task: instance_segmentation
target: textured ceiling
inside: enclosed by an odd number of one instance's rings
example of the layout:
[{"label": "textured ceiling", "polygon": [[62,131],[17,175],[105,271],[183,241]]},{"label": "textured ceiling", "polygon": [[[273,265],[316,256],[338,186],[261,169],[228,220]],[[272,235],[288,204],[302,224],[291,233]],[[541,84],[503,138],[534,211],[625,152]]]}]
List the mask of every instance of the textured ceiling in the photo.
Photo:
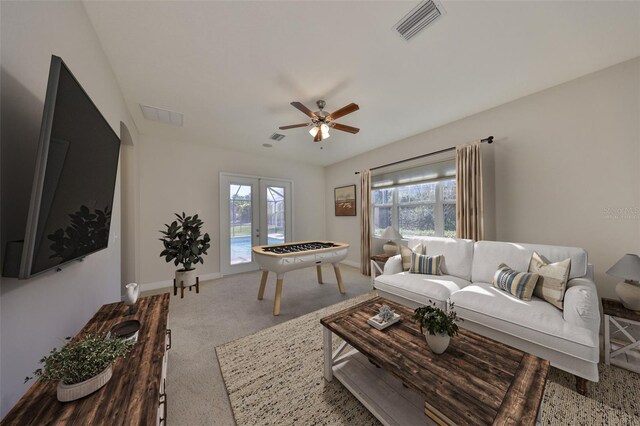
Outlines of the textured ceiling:
[{"label": "textured ceiling", "polygon": [[[325,166],[640,55],[640,3],[602,2],[442,2],[447,14],[408,43],[395,34],[392,26],[419,2],[323,2],[309,1],[287,2],[143,2],[87,1],[85,7],[114,70],[140,134],[189,143],[215,145],[259,155],[273,156]],[[330,112],[352,101],[362,109],[338,121],[362,129],[358,135],[332,131],[330,140],[315,144],[305,128],[282,131],[287,137],[279,142],[267,139],[279,126],[304,122],[306,117],[288,104],[296,99],[314,110],[314,101],[321,98],[326,100]],[[184,127],[179,128],[143,119],[139,103],[184,113]],[[262,143],[272,143],[274,148],[263,148]]]}]

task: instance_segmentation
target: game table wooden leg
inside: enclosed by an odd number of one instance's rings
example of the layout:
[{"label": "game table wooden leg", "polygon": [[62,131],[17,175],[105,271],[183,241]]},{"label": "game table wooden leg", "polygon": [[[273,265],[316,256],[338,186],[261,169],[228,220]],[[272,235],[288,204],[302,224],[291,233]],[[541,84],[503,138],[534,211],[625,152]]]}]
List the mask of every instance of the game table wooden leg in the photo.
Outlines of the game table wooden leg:
[{"label": "game table wooden leg", "polygon": [[260,284],[259,291],[257,299],[259,300],[263,300],[266,284],[268,276],[268,270],[263,270]]},{"label": "game table wooden leg", "polygon": [[318,282],[319,284],[323,284],[322,272],[321,265],[318,265],[316,266],[317,270],[317,276]]},{"label": "game table wooden leg", "polygon": [[335,263],[337,264],[333,264],[334,269],[336,277],[338,283],[338,287],[341,294],[344,294],[345,292],[340,270],[339,268],[339,264]]},{"label": "game table wooden leg", "polygon": [[274,306],[273,311],[273,315],[277,317],[280,313],[281,297],[283,282],[283,275],[279,274],[278,273],[277,278],[275,296]]}]

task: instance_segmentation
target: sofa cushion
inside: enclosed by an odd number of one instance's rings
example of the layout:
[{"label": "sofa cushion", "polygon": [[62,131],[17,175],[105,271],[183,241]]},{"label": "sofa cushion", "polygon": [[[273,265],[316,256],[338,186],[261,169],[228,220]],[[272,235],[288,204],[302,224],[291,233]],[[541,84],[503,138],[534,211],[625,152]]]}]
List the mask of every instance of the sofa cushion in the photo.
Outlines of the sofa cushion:
[{"label": "sofa cushion", "polygon": [[493,282],[493,286],[499,289],[507,292],[522,300],[528,301],[530,300],[537,282],[539,278],[538,274],[526,272],[519,272],[512,269],[507,265],[503,263],[499,267],[494,276]]},{"label": "sofa cushion", "polygon": [[411,273],[434,275],[442,275],[441,269],[441,265],[445,257],[441,255],[431,256],[417,254],[414,252],[411,256],[411,265],[409,271]]},{"label": "sofa cushion", "polygon": [[563,310],[563,300],[571,265],[571,259],[569,258],[559,262],[552,263],[536,252],[534,252],[531,259],[529,267],[529,272],[537,273],[540,277],[534,291],[534,295],[552,304],[558,308]]},{"label": "sofa cushion", "polygon": [[471,270],[474,253],[474,243],[472,240],[436,237],[417,237],[409,240],[409,243],[422,243],[425,247],[425,254],[429,256],[444,255],[444,261],[441,267],[443,274],[452,275],[463,279],[469,281],[471,280]]},{"label": "sofa cushion", "polygon": [[549,303],[535,297],[530,301],[523,301],[486,283],[474,283],[451,295],[451,300],[455,305],[454,309],[462,318],[479,324],[555,350],[593,362],[598,361],[598,350],[599,346],[598,331],[575,326],[564,320],[562,312]]},{"label": "sofa cushion", "polygon": [[445,275],[436,276],[432,275],[413,274],[408,272],[402,272],[402,273],[390,275],[381,275],[375,278],[375,287],[381,290],[413,301],[424,305],[428,305],[430,300],[435,302],[446,303],[452,293],[461,289],[471,284],[470,282],[455,276]]},{"label": "sofa cushion", "polygon": [[519,271],[528,271],[530,261],[534,251],[545,257],[551,262],[558,262],[571,257],[571,269],[569,279],[586,276],[588,263],[586,250],[580,248],[543,245],[488,241],[480,241],[475,243],[473,254],[472,282],[492,282],[493,276],[501,263],[507,264],[512,268]]}]

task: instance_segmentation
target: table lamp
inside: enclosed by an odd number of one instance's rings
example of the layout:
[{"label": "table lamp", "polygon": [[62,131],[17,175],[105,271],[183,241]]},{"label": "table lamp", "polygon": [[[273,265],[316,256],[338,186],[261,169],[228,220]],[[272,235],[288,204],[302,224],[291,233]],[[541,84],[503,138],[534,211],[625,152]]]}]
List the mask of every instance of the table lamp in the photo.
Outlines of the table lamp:
[{"label": "table lamp", "polygon": [[381,236],[382,239],[386,239],[388,241],[383,245],[383,249],[386,255],[393,256],[398,253],[398,244],[394,241],[401,240],[403,237],[397,230],[391,226],[388,226],[384,231]]},{"label": "table lamp", "polygon": [[619,282],[616,287],[616,293],[624,306],[628,309],[636,311],[640,311],[640,256],[633,254],[625,254],[621,259],[606,272],[609,275],[624,279],[624,281]]}]

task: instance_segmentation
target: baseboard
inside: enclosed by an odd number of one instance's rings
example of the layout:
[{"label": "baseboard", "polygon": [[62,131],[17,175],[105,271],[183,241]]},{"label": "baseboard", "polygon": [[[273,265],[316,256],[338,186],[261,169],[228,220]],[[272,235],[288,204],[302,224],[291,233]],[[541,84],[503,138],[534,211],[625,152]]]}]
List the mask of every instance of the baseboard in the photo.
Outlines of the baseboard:
[{"label": "baseboard", "polygon": [[[169,279],[171,280],[167,280],[149,283],[145,283],[140,285],[140,292],[162,289],[167,288],[173,288],[173,279]],[[199,274],[200,281],[204,281],[222,278],[222,274],[218,272],[200,275]]]},{"label": "baseboard", "polygon": [[360,269],[361,265],[360,266],[360,262],[345,260],[340,263],[342,263],[348,266],[354,267],[355,268]]}]

